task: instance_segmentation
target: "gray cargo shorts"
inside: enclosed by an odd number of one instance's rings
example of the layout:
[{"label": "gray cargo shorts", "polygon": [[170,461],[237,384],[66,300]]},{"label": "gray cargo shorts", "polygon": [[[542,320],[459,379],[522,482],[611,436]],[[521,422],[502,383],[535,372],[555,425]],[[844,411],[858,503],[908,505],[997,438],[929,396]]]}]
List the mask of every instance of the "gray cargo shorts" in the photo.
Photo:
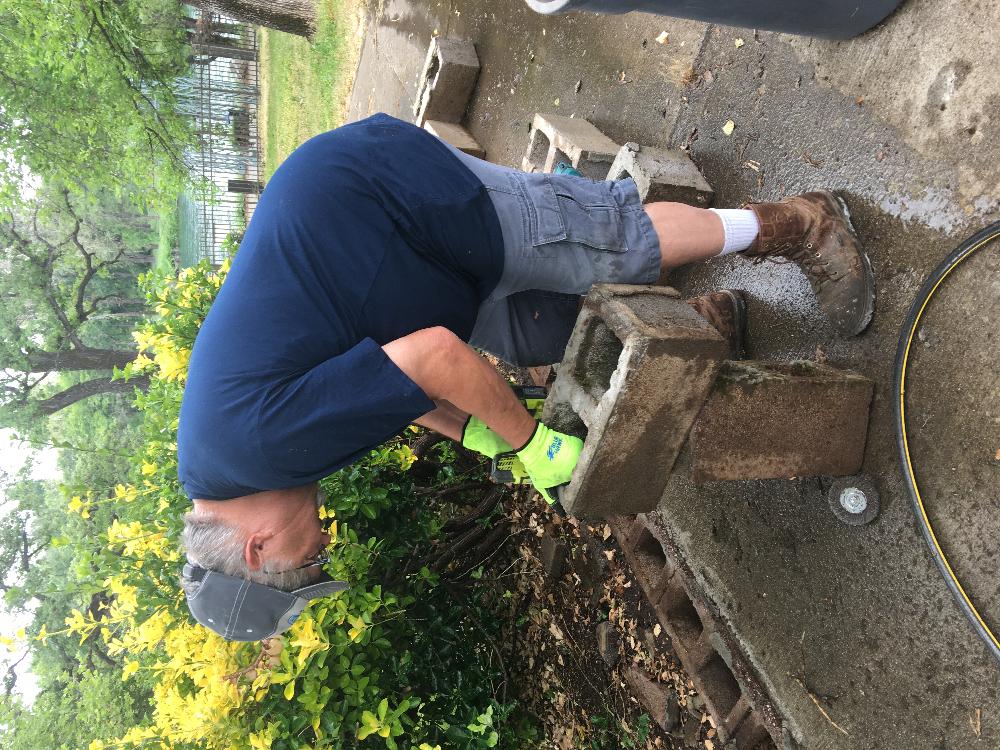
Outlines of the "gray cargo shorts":
[{"label": "gray cargo shorts", "polygon": [[598,181],[567,175],[530,173],[489,163],[452,149],[456,156],[484,183],[497,213],[504,241],[504,269],[500,280],[490,296],[481,304],[469,343],[520,367],[560,362],[578,314],[580,297],[599,282],[642,284],[654,283],[660,275],[660,244],[632,180]]}]

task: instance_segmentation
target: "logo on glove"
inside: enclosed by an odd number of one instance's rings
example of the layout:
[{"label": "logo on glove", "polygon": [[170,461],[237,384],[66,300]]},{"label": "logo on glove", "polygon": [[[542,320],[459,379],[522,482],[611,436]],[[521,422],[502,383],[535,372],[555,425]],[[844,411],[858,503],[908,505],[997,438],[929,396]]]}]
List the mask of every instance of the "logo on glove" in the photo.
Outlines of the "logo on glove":
[{"label": "logo on glove", "polygon": [[552,461],[560,450],[563,442],[562,438],[558,437],[554,437],[547,450],[546,454],[548,459]]}]

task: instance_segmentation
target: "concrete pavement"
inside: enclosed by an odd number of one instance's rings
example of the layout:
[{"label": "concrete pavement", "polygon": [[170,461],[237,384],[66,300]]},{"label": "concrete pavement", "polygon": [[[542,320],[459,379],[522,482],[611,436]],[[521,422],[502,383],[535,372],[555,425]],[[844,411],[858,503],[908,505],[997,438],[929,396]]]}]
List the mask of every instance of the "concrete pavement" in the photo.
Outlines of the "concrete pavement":
[{"label": "concrete pavement", "polygon": [[[875,267],[879,298],[873,325],[861,338],[837,339],[824,320],[801,273],[794,266],[754,265],[734,256],[681,271],[670,281],[687,295],[729,286],[750,292],[750,355],[759,359],[817,358],[862,372],[877,381],[864,468],[882,491],[882,516],[867,528],[844,527],[830,513],[818,479],[692,485],[686,472],[677,473],[658,507],[660,516],[709,596],[753,660],[785,722],[789,745],[810,748],[1000,748],[1000,670],[955,606],[919,535],[897,465],[892,422],[891,370],[899,325],[922,280],[966,235],[1000,216],[1000,75],[1000,48],[994,42],[1000,6],[984,2],[910,0],[880,28],[848,43],[821,41],[645,15],[543,17],[512,0],[385,0],[374,7],[349,113],[352,120],[380,110],[409,120],[418,77],[432,32],[474,39],[483,69],[465,123],[494,163],[519,165],[535,111],[585,117],[616,141],[664,147],[685,145],[714,188],[719,208],[772,199],[820,186],[842,191]],[[945,549],[986,618],[1000,630],[1000,579],[996,574],[1000,542],[1000,390],[996,385],[1000,283],[1000,254],[992,247],[957,270],[929,312],[914,356],[909,390],[914,459]],[[729,119],[736,125],[729,137],[721,129]],[[655,41],[666,30],[668,44]]]}]

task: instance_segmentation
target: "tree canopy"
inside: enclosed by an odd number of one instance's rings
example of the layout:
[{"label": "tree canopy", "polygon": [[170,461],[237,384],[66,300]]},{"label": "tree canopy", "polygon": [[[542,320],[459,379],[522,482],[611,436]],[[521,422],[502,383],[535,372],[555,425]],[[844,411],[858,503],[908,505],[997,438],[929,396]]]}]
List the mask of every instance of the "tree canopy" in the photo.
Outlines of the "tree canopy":
[{"label": "tree canopy", "polygon": [[183,8],[180,0],[52,0],[44,2],[0,1],[0,156],[0,206],[19,203],[22,185],[28,173],[57,180],[72,189],[84,183],[120,191],[131,185],[144,199],[173,194],[184,178],[183,147],[190,139],[188,123],[175,110],[170,81],[185,71],[185,33],[179,21]]}]

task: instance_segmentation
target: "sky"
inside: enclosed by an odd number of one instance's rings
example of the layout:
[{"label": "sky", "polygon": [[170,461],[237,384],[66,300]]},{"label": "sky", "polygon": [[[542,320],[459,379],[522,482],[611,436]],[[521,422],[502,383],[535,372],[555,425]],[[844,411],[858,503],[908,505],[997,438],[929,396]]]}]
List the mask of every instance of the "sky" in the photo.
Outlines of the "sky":
[{"label": "sky", "polygon": [[[60,480],[61,476],[56,464],[58,451],[51,448],[38,449],[13,439],[14,431],[7,429],[0,429],[0,472],[13,477],[24,465],[30,457],[34,462],[30,476],[34,479]],[[18,678],[15,689],[27,703],[32,702],[38,690],[34,676],[30,671],[30,660],[26,660],[17,667]],[[19,628],[26,626],[30,621],[30,615],[14,616],[0,610],[0,635],[13,636]],[[4,649],[0,646],[0,662],[6,664],[19,658],[24,653],[22,648],[12,654],[3,653]],[[6,496],[0,500],[0,513],[6,512]],[[5,670],[5,666],[0,666],[0,673]]]}]

